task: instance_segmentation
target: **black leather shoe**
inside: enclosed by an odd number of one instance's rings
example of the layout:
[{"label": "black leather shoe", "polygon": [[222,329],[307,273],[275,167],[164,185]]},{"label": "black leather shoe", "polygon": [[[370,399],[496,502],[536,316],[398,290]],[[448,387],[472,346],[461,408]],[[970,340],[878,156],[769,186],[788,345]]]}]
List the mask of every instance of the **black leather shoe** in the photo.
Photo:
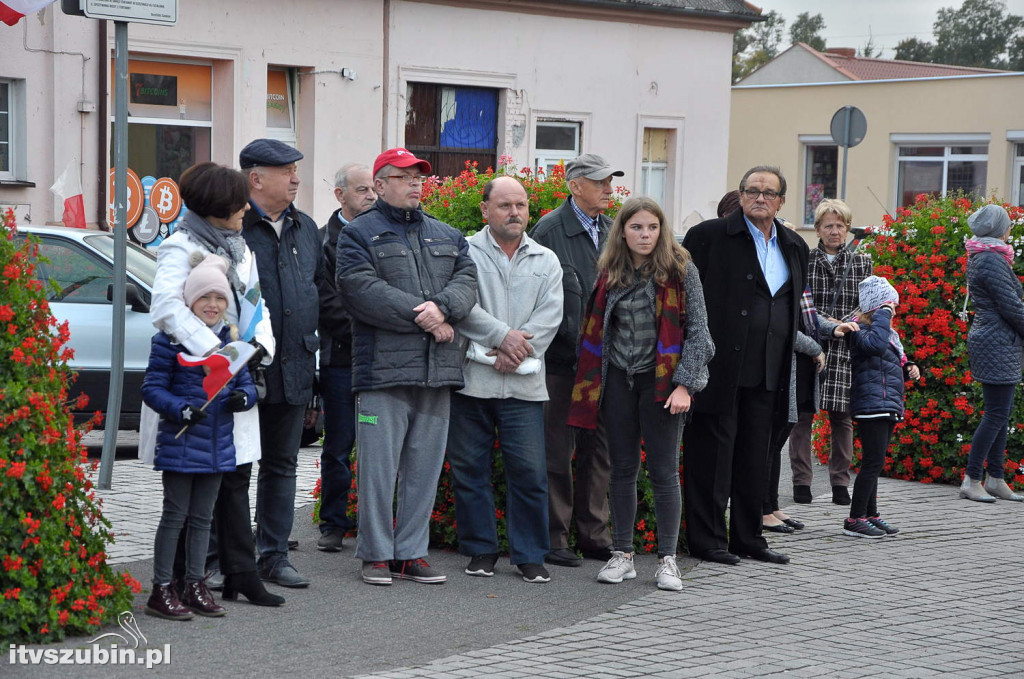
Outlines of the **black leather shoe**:
[{"label": "black leather shoe", "polygon": [[544,562],[559,566],[570,567],[577,567],[582,566],[583,559],[574,552],[566,548],[561,548],[550,551],[545,557]]},{"label": "black leather shoe", "polygon": [[706,552],[693,555],[697,558],[707,561],[729,565],[738,565],[741,561],[740,557],[724,549],[711,549]]},{"label": "black leather shoe", "polygon": [[611,559],[613,555],[611,547],[603,547],[605,548],[587,549],[581,550],[582,555],[585,559],[589,559],[606,562]]},{"label": "black leather shoe", "polygon": [[287,543],[287,544],[289,551],[293,551],[297,549],[299,544],[297,539],[295,540],[289,539]]},{"label": "black leather shoe", "polygon": [[782,534],[794,534],[796,529],[785,523],[780,523],[782,524],[770,525],[762,524],[762,530],[764,531]]},{"label": "black leather shoe", "polygon": [[805,528],[805,524],[791,517],[782,520],[784,524],[796,530],[801,530]]},{"label": "black leather shoe", "polygon": [[851,504],[852,501],[847,487],[843,486],[833,486],[832,488],[833,496],[832,501],[834,504],[847,506]]},{"label": "black leather shoe", "polygon": [[785,554],[766,548],[742,554],[741,556],[764,562],[779,564],[788,564],[791,558]]},{"label": "black leather shoe", "polygon": [[812,502],[813,498],[811,491],[811,487],[808,485],[794,485],[793,499],[797,503],[804,504],[808,504]]}]

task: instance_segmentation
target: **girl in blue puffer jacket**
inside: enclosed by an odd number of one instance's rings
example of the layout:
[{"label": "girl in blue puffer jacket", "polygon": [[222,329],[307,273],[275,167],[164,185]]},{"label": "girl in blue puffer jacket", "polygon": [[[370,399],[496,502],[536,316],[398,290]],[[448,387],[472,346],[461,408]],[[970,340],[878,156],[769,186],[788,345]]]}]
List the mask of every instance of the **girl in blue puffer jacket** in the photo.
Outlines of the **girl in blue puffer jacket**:
[{"label": "girl in blue puffer jacket", "polygon": [[902,419],[904,411],[904,383],[907,378],[916,380],[921,376],[918,367],[907,360],[900,338],[891,325],[899,299],[897,291],[883,277],[869,276],[859,284],[859,299],[858,330],[845,335],[850,350],[852,374],[851,393],[851,410],[862,446],[861,469],[856,478],[849,517],[844,522],[844,534],[855,537],[878,538],[896,534],[899,530],[880,518],[877,508],[877,481],[882,468],[895,423]]},{"label": "girl in blue puffer jacket", "polygon": [[[167,334],[160,331],[153,338],[150,358],[142,389],[143,401],[161,415],[156,447],[154,468],[162,472],[163,510],[155,538],[153,589],[145,609],[147,614],[174,620],[191,619],[194,612],[206,616],[223,616],[226,610],[216,603],[203,579],[213,511],[223,472],[235,470],[233,413],[251,408],[257,401],[255,389],[245,366],[206,406],[207,396],[203,387],[204,367],[185,367],[176,360],[183,347]],[[193,267],[184,285],[183,296],[191,311],[218,335],[222,345],[237,338],[237,329],[223,322],[231,290],[226,276],[227,263],[221,256],[197,254],[192,262]],[[181,595],[171,583],[173,563],[180,532],[187,519],[185,580]]]}]

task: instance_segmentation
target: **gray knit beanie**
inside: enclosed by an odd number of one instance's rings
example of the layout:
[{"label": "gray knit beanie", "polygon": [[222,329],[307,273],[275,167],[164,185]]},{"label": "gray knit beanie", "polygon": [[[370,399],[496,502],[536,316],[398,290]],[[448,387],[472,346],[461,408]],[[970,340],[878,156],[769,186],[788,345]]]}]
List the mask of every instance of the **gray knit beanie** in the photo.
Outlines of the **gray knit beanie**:
[{"label": "gray knit beanie", "polygon": [[859,285],[859,306],[862,312],[869,313],[887,303],[893,304],[895,306],[899,304],[899,294],[885,278],[872,275],[862,280]]},{"label": "gray knit beanie", "polygon": [[1010,217],[1002,206],[994,204],[986,204],[969,216],[968,221],[969,226],[974,236],[980,238],[984,237],[1001,238],[1010,227],[1011,223]]}]

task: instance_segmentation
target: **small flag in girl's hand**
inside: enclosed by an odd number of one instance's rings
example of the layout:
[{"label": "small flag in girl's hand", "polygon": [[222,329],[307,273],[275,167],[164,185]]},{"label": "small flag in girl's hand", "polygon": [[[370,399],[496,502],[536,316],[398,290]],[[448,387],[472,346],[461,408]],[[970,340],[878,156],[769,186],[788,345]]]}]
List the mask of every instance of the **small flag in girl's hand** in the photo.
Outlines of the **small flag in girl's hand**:
[{"label": "small flag in girl's hand", "polygon": [[203,387],[209,400],[212,400],[252,357],[256,352],[256,348],[247,342],[235,341],[228,344],[209,356],[201,357],[187,354],[183,352],[178,354],[178,360],[181,365],[188,366],[207,366],[211,372],[204,378]]}]

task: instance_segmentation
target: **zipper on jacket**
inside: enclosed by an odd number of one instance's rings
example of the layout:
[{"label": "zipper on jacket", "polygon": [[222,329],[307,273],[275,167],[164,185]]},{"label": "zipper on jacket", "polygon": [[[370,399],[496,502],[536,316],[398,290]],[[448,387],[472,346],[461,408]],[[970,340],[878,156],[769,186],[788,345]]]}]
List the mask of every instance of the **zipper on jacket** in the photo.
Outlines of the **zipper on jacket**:
[{"label": "zipper on jacket", "polygon": [[299,264],[297,249],[294,245],[291,248],[294,259],[295,261],[297,271],[298,270],[300,269]]}]

